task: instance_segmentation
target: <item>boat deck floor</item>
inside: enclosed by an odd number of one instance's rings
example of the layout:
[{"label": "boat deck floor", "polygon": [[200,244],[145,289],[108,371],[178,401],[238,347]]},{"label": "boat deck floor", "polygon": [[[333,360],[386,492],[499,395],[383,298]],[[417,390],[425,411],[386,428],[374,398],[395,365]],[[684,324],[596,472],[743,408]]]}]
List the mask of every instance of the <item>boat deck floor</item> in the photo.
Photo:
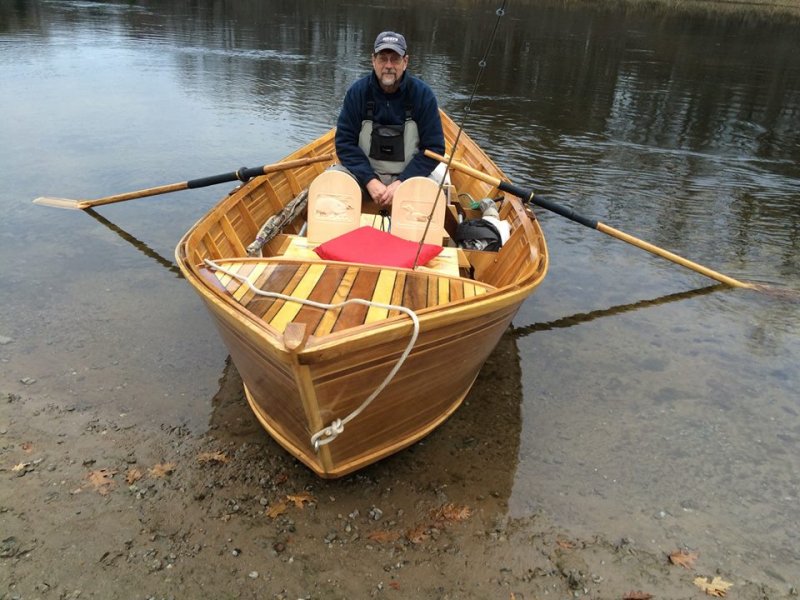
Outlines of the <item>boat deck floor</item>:
[{"label": "boat deck floor", "polygon": [[[493,290],[492,286],[457,277],[428,272],[343,263],[294,261],[280,258],[220,260],[216,263],[226,270],[248,280],[258,289],[325,304],[337,304],[349,299],[358,298],[384,304],[401,305],[417,312],[428,308],[440,306],[482,295]],[[248,311],[282,333],[289,323],[304,323],[309,333],[317,337],[401,315],[400,311],[352,303],[337,309],[324,309],[256,294],[246,282],[223,272],[203,268],[203,275],[210,283],[225,290],[232,298]]]}]

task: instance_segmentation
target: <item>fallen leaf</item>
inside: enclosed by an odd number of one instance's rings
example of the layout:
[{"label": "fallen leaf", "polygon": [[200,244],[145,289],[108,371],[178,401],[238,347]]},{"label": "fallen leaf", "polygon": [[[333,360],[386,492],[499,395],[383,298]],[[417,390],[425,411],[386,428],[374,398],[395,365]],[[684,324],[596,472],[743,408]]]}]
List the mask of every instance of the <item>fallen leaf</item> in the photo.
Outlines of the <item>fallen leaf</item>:
[{"label": "fallen leaf", "polygon": [[406,538],[413,544],[419,544],[431,538],[428,532],[428,527],[425,525],[420,525],[414,529],[407,531]]},{"label": "fallen leaf", "polygon": [[402,535],[396,532],[384,531],[374,531],[368,534],[367,538],[371,540],[381,544],[396,541]]},{"label": "fallen leaf", "polygon": [[576,544],[568,540],[558,539],[557,538],[556,542],[558,546],[564,549],[572,549],[576,548]]},{"label": "fallen leaf", "polygon": [[466,520],[471,516],[473,510],[466,506],[460,506],[449,502],[433,512],[433,516],[437,521],[458,522]]},{"label": "fallen leaf", "polygon": [[176,466],[175,463],[159,463],[149,470],[149,474],[153,477],[162,478],[171,474],[174,470]]},{"label": "fallen leaf", "polygon": [[127,471],[126,476],[126,482],[130,485],[134,484],[134,483],[142,478],[143,474],[140,469],[136,468],[132,468]]},{"label": "fallen leaf", "polygon": [[390,581],[388,585],[393,589],[396,590],[400,590],[400,586],[399,582],[395,581]]},{"label": "fallen leaf", "polygon": [[30,465],[30,463],[19,463],[10,469],[14,472],[18,472],[22,471]]},{"label": "fallen leaf", "polygon": [[91,485],[94,487],[97,492],[104,496],[108,494],[114,486],[113,478],[117,471],[109,469],[97,469],[89,472],[86,477]]},{"label": "fallen leaf", "polygon": [[733,584],[725,581],[719,577],[714,577],[710,581],[705,577],[696,577],[693,581],[695,585],[705,592],[706,594],[717,597],[724,597],[729,589]]},{"label": "fallen leaf", "polygon": [[285,513],[288,508],[288,504],[284,501],[280,501],[270,506],[265,513],[269,518],[274,519],[281,515]]},{"label": "fallen leaf", "polygon": [[303,508],[305,503],[313,503],[317,501],[310,493],[306,492],[302,492],[298,494],[288,495],[286,497],[287,502],[293,502],[296,508]]},{"label": "fallen leaf", "polygon": [[698,559],[698,554],[695,552],[689,552],[683,549],[672,552],[669,556],[669,560],[672,564],[681,566],[687,569],[692,569],[694,566],[694,562]]},{"label": "fallen leaf", "polygon": [[20,446],[20,447],[24,452],[28,453],[32,452],[33,448],[33,443],[29,441],[27,442],[23,442]]},{"label": "fallen leaf", "polygon": [[623,600],[650,600],[654,597],[650,594],[642,591],[629,591],[623,598]]},{"label": "fallen leaf", "polygon": [[222,464],[227,463],[229,459],[224,452],[205,452],[198,455],[197,458],[198,462],[205,464],[209,463],[213,463]]}]

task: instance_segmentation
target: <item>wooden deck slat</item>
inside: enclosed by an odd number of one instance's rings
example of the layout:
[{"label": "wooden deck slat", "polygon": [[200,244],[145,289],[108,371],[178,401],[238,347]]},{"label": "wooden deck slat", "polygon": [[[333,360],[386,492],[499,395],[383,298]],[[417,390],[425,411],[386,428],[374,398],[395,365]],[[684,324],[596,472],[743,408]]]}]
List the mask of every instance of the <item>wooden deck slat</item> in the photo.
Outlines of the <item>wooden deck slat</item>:
[{"label": "wooden deck slat", "polygon": [[[295,275],[299,268],[299,264],[279,264],[274,270],[263,284],[259,285],[260,288],[267,290],[283,290]],[[245,305],[247,309],[257,316],[263,318],[275,301],[274,299],[261,296],[254,296],[252,300]]]},{"label": "wooden deck slat", "polygon": [[[283,289],[277,289],[270,287],[270,289],[286,295],[290,295],[294,293],[296,287],[302,280],[309,267],[309,264],[299,264],[296,271]],[[271,322],[274,317],[281,309],[286,302],[280,299],[274,301],[264,314],[263,319],[268,322]]]},{"label": "wooden deck slat", "polygon": [[[333,304],[340,303],[347,299],[351,291],[353,285],[359,273],[359,268],[354,266],[348,268],[329,303]],[[342,309],[332,310],[326,311],[315,331],[313,335],[320,336],[329,334],[334,328],[342,312],[350,308],[359,308],[357,307],[347,306]]]},{"label": "wooden deck slat", "polygon": [[[405,272],[401,272],[397,274],[391,298],[390,303],[394,305],[402,305],[404,290],[407,281],[414,278],[413,276],[407,277]],[[388,312],[388,317],[393,317],[401,315],[400,311],[393,310]]]},{"label": "wooden deck slat", "polygon": [[[371,300],[376,303],[386,304],[390,303],[398,273],[390,270],[381,270]],[[379,321],[387,318],[389,310],[387,309],[374,306],[369,306],[364,323],[369,323]]]},{"label": "wooden deck slat", "polygon": [[[370,270],[361,270],[357,275],[347,298],[360,298],[367,299],[371,298],[378,279],[378,272]],[[362,324],[366,315],[368,306],[360,305],[348,305],[341,310],[339,317],[332,330],[334,332],[356,326]]]},{"label": "wooden deck slat", "polygon": [[406,279],[401,304],[413,310],[419,310],[428,306],[427,301],[430,276],[419,275],[415,277]]},{"label": "wooden deck slat", "polygon": [[[345,266],[328,266],[324,271],[307,299],[320,303],[333,304],[342,301],[336,297],[348,271]],[[331,323],[335,322],[335,317],[338,311],[334,309],[327,310],[304,305],[293,319],[293,323],[302,323],[306,325],[309,332],[315,332],[323,317],[329,313],[333,314],[334,319]],[[345,286],[349,291],[349,284],[345,282]]]},{"label": "wooden deck slat", "polygon": [[[292,296],[299,299],[307,299],[326,270],[326,265],[317,263],[310,265],[300,280],[291,292]],[[279,331],[283,332],[288,324],[293,321],[298,314],[304,307],[303,303],[291,301],[284,301],[283,305],[269,322],[274,327]]]}]

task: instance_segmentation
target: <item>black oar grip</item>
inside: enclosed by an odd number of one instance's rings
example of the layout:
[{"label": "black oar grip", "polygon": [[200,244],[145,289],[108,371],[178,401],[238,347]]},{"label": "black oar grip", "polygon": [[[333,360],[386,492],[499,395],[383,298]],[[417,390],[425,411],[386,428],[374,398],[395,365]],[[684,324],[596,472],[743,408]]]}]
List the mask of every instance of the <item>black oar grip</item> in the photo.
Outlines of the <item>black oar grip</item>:
[{"label": "black oar grip", "polygon": [[539,196],[535,196],[532,191],[526,191],[514,185],[507,182],[501,181],[497,189],[508,192],[526,201],[534,204],[592,229],[597,229],[598,221],[584,216],[574,212],[572,209],[555,203]]},{"label": "black oar grip", "polygon": [[235,181],[239,179],[237,173],[239,172],[231,172],[228,173],[205,177],[187,181],[187,188],[192,189],[214,185],[227,182]]}]

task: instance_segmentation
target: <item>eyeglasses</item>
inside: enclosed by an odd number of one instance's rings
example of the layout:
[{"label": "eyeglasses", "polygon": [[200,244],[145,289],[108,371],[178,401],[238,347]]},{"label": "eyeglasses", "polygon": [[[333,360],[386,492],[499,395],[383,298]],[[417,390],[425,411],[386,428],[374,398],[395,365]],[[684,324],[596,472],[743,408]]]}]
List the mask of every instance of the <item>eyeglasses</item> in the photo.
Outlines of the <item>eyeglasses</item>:
[{"label": "eyeglasses", "polygon": [[396,53],[381,53],[373,56],[377,62],[385,64],[385,63],[398,64],[403,61],[404,57]]}]

